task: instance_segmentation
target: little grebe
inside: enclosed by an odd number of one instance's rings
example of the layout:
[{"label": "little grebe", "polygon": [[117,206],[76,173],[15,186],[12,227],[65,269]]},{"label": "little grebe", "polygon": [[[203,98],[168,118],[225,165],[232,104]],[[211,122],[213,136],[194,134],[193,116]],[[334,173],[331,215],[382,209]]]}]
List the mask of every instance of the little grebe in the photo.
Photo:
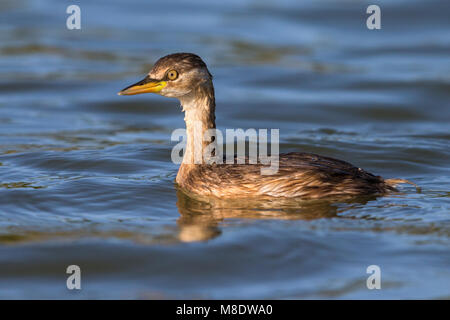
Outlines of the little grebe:
[{"label": "little grebe", "polygon": [[309,199],[315,199],[329,197],[347,197],[351,196],[385,194],[391,191],[396,191],[395,185],[401,183],[415,184],[403,179],[384,179],[344,161],[309,153],[288,153],[279,155],[278,171],[271,175],[261,175],[262,163],[250,164],[202,163],[194,164],[194,147],[204,148],[209,144],[201,141],[200,146],[194,146],[194,125],[200,123],[202,132],[215,128],[215,98],[212,77],[206,65],[199,56],[189,53],[176,53],[165,56],[158,60],[145,79],[120,91],[118,95],[132,95],[144,93],[155,93],[168,97],[178,98],[185,113],[185,120],[187,132],[187,141],[183,159],[176,178],[177,184],[188,193],[201,196],[224,198],[259,197],[279,197]]}]

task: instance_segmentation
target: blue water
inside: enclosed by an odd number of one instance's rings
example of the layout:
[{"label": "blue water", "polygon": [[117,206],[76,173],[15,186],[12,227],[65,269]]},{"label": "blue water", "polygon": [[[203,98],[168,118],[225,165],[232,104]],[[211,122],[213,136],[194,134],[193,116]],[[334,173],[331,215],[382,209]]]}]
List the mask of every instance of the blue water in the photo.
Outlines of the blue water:
[{"label": "blue water", "polygon": [[[0,7],[0,299],[23,298],[137,298],[148,299],[173,298],[316,298],[351,299],[450,298],[449,130],[450,116],[450,53],[449,3],[442,1],[378,1],[382,14],[382,30],[366,29],[368,1],[151,1],[110,1],[2,0]],[[178,101],[153,95],[117,97],[117,91],[143,78],[156,60],[163,55],[181,51],[194,52],[204,59],[214,77],[217,102],[217,123],[219,128],[280,128],[281,152],[306,151],[342,159],[386,178],[406,178],[422,186],[421,194],[405,184],[398,194],[344,203],[306,202],[290,208],[278,203],[235,203],[218,207],[194,201],[177,192],[174,182],[178,166],[170,161],[172,130],[185,127]],[[66,267],[75,264],[82,269],[82,290],[69,291],[66,286]],[[82,14],[81,30],[66,29],[66,6],[78,3]],[[378,265],[381,269],[381,290],[367,290],[367,266]]]}]

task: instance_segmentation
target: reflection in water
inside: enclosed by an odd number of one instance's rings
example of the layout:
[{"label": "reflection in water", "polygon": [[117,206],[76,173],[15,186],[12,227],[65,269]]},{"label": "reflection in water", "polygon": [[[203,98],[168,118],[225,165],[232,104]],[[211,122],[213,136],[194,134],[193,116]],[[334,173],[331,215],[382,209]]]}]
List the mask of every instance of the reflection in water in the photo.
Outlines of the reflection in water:
[{"label": "reflection in water", "polygon": [[217,237],[222,233],[218,224],[226,219],[267,219],[290,220],[308,220],[338,217],[338,211],[346,210],[340,206],[345,204],[349,205],[347,209],[352,208],[351,204],[365,204],[371,200],[375,200],[376,196],[353,198],[337,202],[332,200],[307,200],[285,199],[278,198],[274,199],[267,198],[262,200],[261,198],[254,199],[238,200],[207,198],[196,199],[187,195],[179,189],[177,189],[177,206],[181,216],[177,221],[180,228],[179,239],[184,242],[204,241]]},{"label": "reflection in water", "polygon": [[17,188],[31,188],[35,189],[44,188],[43,186],[35,186],[28,182],[12,182],[10,183],[0,183],[0,188],[14,189]]}]

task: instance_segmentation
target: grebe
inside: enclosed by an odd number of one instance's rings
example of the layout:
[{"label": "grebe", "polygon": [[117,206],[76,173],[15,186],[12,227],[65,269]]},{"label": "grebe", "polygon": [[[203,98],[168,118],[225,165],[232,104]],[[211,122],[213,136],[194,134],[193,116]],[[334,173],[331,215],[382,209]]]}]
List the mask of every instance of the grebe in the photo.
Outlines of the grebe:
[{"label": "grebe", "polygon": [[202,133],[209,129],[215,129],[215,98],[212,77],[206,65],[200,57],[191,53],[175,53],[160,58],[146,77],[142,80],[120,91],[118,95],[132,95],[146,93],[155,93],[168,97],[178,98],[185,113],[187,139],[185,152],[175,181],[185,193],[201,196],[221,198],[276,197],[308,199],[316,199],[328,197],[348,197],[364,195],[382,195],[396,190],[395,185],[401,183],[415,184],[403,179],[385,179],[367,172],[344,161],[309,153],[295,153],[279,154],[279,171],[272,175],[261,175],[262,164],[220,164],[194,163],[194,147],[205,148],[209,143],[203,142],[201,146],[194,146],[194,123],[201,123]]}]

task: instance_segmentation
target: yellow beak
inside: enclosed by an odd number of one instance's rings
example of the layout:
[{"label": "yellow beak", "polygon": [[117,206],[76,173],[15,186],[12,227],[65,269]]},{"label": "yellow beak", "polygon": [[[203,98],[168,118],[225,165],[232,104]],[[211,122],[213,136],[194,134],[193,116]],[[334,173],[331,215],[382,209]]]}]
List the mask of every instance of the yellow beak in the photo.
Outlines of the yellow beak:
[{"label": "yellow beak", "polygon": [[133,95],[145,93],[158,93],[167,85],[167,81],[161,81],[153,79],[151,79],[148,75],[147,77],[140,81],[132,85],[125,88],[119,92],[118,91],[118,95]]}]

